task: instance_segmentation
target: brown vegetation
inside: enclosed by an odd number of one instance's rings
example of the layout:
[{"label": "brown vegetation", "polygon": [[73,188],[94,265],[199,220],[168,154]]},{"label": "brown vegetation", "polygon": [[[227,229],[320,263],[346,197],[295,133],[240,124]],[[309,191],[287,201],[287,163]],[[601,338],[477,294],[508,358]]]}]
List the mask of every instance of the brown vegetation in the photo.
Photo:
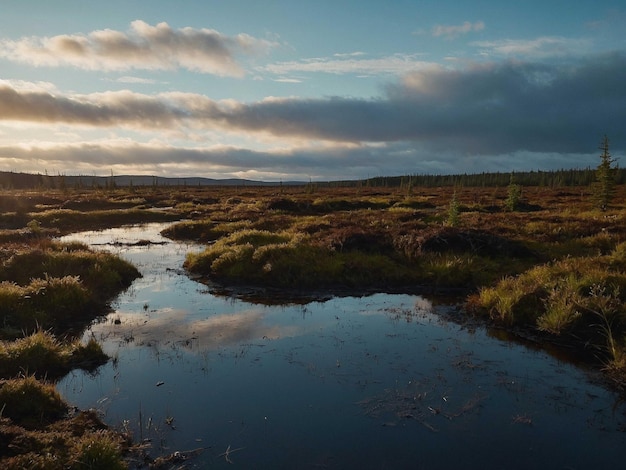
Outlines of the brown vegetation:
[{"label": "brown vegetation", "polygon": [[[0,344],[0,409],[0,451],[10,468],[78,468],[93,457],[115,469],[126,441],[112,433],[103,438],[101,425],[90,414],[67,415],[67,406],[59,401],[39,378],[54,379],[72,368],[97,365],[98,345],[58,340],[79,329],[71,320],[82,319],[83,325],[100,312],[108,299],[131,281],[136,272],[113,257],[93,253],[78,244],[61,245],[49,239],[56,234],[124,224],[185,219],[166,230],[166,236],[208,243],[205,252],[187,257],[187,269],[222,287],[252,286],[302,292],[395,291],[464,292],[468,312],[513,329],[525,329],[540,338],[558,338],[588,349],[620,384],[626,374],[624,335],[626,328],[626,249],[625,186],[616,186],[611,205],[602,211],[595,208],[591,187],[515,187],[515,204],[511,204],[511,187],[436,188],[338,187],[308,185],[289,187],[153,187],[80,190],[0,191],[0,322],[5,341]],[[46,410],[22,411],[10,400],[15,386],[37,385],[43,390],[28,389],[50,405]],[[66,460],[57,467],[45,458],[56,445]],[[94,456],[96,440],[106,445]]]}]

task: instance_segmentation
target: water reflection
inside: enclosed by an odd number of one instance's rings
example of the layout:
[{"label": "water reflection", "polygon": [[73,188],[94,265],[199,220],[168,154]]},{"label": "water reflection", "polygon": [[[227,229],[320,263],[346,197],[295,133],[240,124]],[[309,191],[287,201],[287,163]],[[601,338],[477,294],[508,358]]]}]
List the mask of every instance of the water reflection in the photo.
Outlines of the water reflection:
[{"label": "water reflection", "polygon": [[[198,350],[210,350],[259,339],[277,339],[297,335],[301,328],[295,326],[266,324],[266,314],[260,311],[250,310],[229,314],[215,315],[204,319],[192,320],[186,311],[171,309],[161,309],[153,314],[142,314],[118,312],[104,323],[94,325],[91,329],[93,335],[100,340],[110,342],[115,340],[140,347],[148,343],[154,345],[164,341],[173,342],[187,348]],[[107,324],[113,321],[113,326]]]},{"label": "water reflection", "polygon": [[200,449],[186,464],[190,468],[225,467],[260,468],[600,468],[619,463],[626,457],[624,408],[612,393],[590,382],[586,373],[539,350],[490,337],[484,329],[446,321],[447,306],[435,306],[419,296],[393,295],[336,298],[299,305],[269,306],[211,295],[204,286],[189,279],[180,269],[186,252],[200,247],[172,243],[135,246],[133,240],[143,239],[163,243],[159,224],[77,236],[81,239],[120,253],[140,267],[143,275],[114,305],[116,311],[85,333],[103,340],[104,349],[113,359],[94,376],[76,370],[59,383],[58,389],[69,401],[82,408],[98,407],[109,424],[128,428],[138,440],[149,439],[153,456]]}]

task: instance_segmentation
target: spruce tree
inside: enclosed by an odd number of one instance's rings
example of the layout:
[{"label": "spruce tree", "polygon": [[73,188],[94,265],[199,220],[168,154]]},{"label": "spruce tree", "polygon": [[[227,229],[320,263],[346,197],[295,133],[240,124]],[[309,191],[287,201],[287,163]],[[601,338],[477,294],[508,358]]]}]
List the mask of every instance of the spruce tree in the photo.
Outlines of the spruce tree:
[{"label": "spruce tree", "polygon": [[593,187],[593,194],[596,206],[602,211],[606,210],[613,197],[615,185],[615,168],[613,165],[616,160],[611,157],[609,150],[609,144],[608,137],[605,135],[599,149],[603,151],[600,157],[600,163],[596,170],[596,180]]}]

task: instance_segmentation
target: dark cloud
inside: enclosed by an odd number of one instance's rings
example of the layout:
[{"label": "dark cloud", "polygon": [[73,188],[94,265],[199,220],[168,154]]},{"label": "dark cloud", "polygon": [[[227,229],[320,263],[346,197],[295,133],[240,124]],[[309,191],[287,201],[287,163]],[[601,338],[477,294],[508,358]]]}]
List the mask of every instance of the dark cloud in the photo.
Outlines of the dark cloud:
[{"label": "dark cloud", "polygon": [[262,130],[279,135],[294,135],[339,141],[366,142],[416,141],[429,144],[434,148],[485,154],[494,154],[524,150],[544,152],[585,152],[605,133],[611,136],[613,144],[622,149],[626,148],[623,127],[626,117],[626,56],[622,53],[614,53],[588,59],[575,64],[565,62],[554,64],[509,62],[477,65],[461,70],[426,70],[406,75],[401,83],[388,86],[385,97],[371,100],[336,98],[312,100],[290,99],[267,101],[241,106],[220,114],[219,118],[232,126],[250,130]]},{"label": "dark cloud", "polygon": [[174,107],[165,100],[125,91],[97,94],[86,96],[60,96],[45,90],[19,90],[7,84],[0,84],[0,120],[26,121],[37,123],[64,123],[77,125],[109,127],[131,125],[143,128],[159,128],[171,126],[186,115],[185,110]]},{"label": "dark cloud", "polygon": [[456,152],[439,152],[412,142],[402,142],[380,145],[344,146],[331,146],[323,148],[294,148],[288,151],[255,151],[229,146],[206,148],[176,148],[168,145],[125,143],[96,143],[62,144],[31,147],[19,146],[0,146],[0,161],[4,166],[21,171],[42,171],[43,167],[52,173],[79,174],[108,174],[113,170],[118,174],[159,174],[164,176],[183,177],[198,175],[217,177],[243,176],[266,180],[326,180],[353,179],[388,175],[473,173],[477,171],[497,171],[504,172],[541,169],[546,170],[573,167],[583,168],[597,165],[599,153],[583,154],[551,154],[526,152],[492,155],[460,154]]},{"label": "dark cloud", "polygon": [[492,155],[519,152],[590,153],[604,133],[610,136],[613,149],[626,149],[623,127],[626,116],[626,55],[620,52],[587,58],[574,63],[563,61],[555,64],[514,62],[479,64],[459,70],[431,69],[405,75],[402,80],[387,87],[383,96],[376,99],[358,99],[335,97],[320,99],[274,98],[253,103],[219,102],[197,94],[172,93],[150,96],[126,91],[76,96],[57,96],[47,91],[20,91],[7,84],[0,86],[0,119],[66,123],[96,126],[131,126],[147,129],[170,128],[174,126],[210,129],[222,128],[234,132],[261,132],[280,137],[314,139],[354,144],[408,142],[431,151]]}]

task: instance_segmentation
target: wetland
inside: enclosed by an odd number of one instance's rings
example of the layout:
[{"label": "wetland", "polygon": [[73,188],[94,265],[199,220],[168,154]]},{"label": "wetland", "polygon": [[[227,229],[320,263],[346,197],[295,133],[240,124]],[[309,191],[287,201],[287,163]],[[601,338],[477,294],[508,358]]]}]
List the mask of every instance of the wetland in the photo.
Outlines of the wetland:
[{"label": "wetland", "polygon": [[[85,409],[95,407],[107,423],[123,429],[148,446],[152,457],[194,454],[186,462],[189,468],[228,468],[231,464],[248,468],[452,468],[462,463],[463,468],[539,468],[537,462],[549,462],[552,468],[585,468],[592,465],[606,466],[623,458],[625,410],[617,394],[600,386],[589,369],[537,349],[499,338],[487,328],[461,317],[455,306],[417,295],[383,294],[338,297],[304,303],[258,303],[214,294],[205,286],[179,270],[186,253],[202,247],[170,242],[160,236],[161,224],[71,235],[67,238],[114,251],[138,267],[143,275],[112,304],[115,311],[86,330],[85,339],[95,338],[112,359],[95,373],[74,370],[58,383],[57,389],[68,402]],[[142,239],[152,243],[136,245]]]},{"label": "wetland", "polygon": [[[503,468],[581,468],[615,465],[625,456],[624,359],[626,232],[621,185],[609,210],[594,210],[588,188],[523,187],[521,208],[507,208],[507,188],[371,188],[307,187],[225,188],[157,188],[8,192],[2,194],[2,330],[0,402],[0,456],[9,468],[215,468],[237,465],[243,468]],[[26,390],[50,403],[49,409],[21,409],[14,399]]]}]

